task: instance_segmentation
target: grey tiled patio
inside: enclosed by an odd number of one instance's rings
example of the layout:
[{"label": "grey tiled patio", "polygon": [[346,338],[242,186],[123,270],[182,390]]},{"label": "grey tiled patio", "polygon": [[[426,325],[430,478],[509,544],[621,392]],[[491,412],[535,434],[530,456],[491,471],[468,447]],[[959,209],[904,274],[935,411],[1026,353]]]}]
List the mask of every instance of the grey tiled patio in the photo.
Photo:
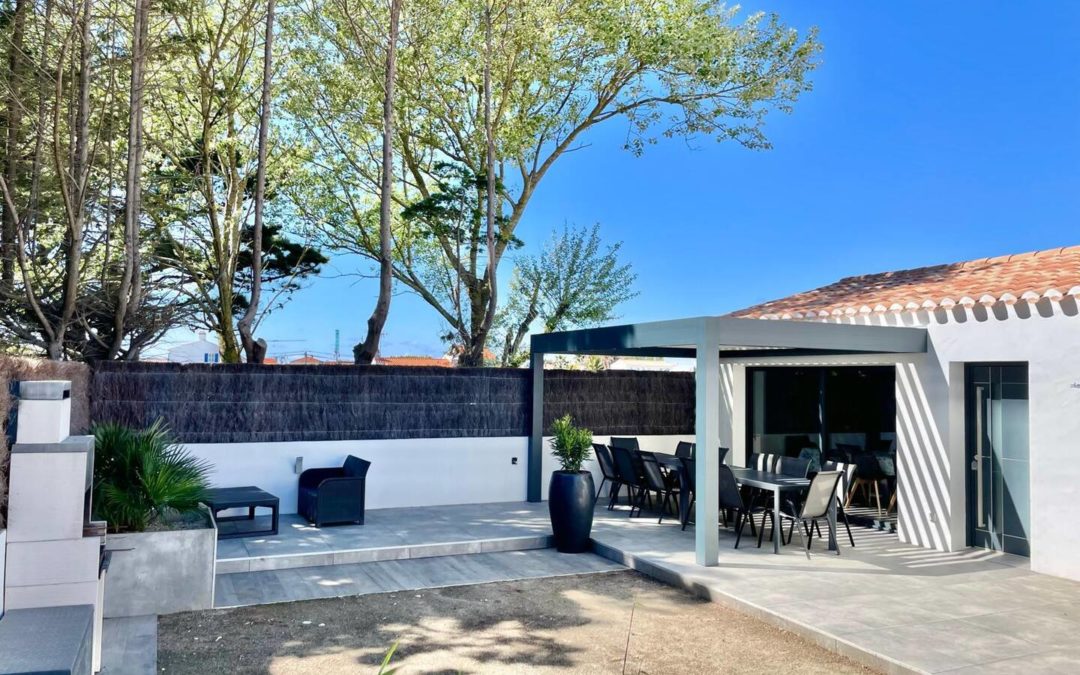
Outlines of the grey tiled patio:
[{"label": "grey tiled patio", "polygon": [[809,562],[796,544],[784,547],[778,556],[768,547],[757,548],[747,529],[739,549],[733,549],[734,533],[722,529],[719,566],[704,568],[695,564],[692,526],[683,532],[676,523],[657,525],[655,518],[628,518],[626,511],[597,509],[593,535],[597,552],[668,582],[729,605],[806,636],[825,647],[856,657],[884,672],[1025,673],[1080,673],[1080,583],[1030,572],[1026,559],[975,549],[946,554],[901,544],[894,534],[853,526],[856,545],[853,549],[841,528],[841,556],[826,552],[818,541]]},{"label": "grey tiled patio", "polygon": [[[369,562],[450,555],[536,549],[550,546],[550,528],[545,504],[510,503],[381,509],[367,511],[364,524],[316,528],[297,515],[280,516],[278,536],[263,535],[220,540],[218,544],[218,573],[229,573]],[[224,533],[246,528],[269,528],[268,517],[258,517],[254,522],[236,521],[219,524]]]},{"label": "grey tiled patio", "polygon": [[[1080,583],[1032,573],[1025,559],[974,549],[945,554],[900,544],[895,534],[853,526],[857,546],[852,548],[841,530],[841,556],[825,552],[818,544],[809,562],[795,544],[774,555],[770,546],[758,549],[747,532],[742,545],[735,551],[731,530],[721,530],[720,565],[706,569],[695,564],[693,527],[683,531],[673,519],[658,525],[654,517],[628,518],[625,506],[611,512],[598,507],[593,532],[596,553],[804,635],[823,646],[857,658],[885,672],[1080,672]],[[219,545],[220,565],[264,571],[218,575],[218,601],[223,605],[315,597],[602,570],[591,556],[561,556],[551,551],[497,552],[546,546],[550,532],[546,504],[511,503],[368,511],[367,525],[316,529],[294,517],[283,517],[280,536],[224,540]]]}]

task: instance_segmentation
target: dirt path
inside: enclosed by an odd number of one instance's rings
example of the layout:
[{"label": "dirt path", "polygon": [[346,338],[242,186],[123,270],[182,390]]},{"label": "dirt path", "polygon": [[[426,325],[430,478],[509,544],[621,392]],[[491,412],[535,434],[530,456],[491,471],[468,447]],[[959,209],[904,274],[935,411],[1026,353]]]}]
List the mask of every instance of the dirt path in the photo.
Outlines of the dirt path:
[{"label": "dirt path", "polygon": [[850,660],[830,653],[797,636],[630,571],[322,600],[163,616],[159,624],[159,673],[324,673],[376,672],[384,653],[396,641],[399,645],[393,661],[400,674],[445,672],[480,673],[558,672],[605,673],[871,673]]}]

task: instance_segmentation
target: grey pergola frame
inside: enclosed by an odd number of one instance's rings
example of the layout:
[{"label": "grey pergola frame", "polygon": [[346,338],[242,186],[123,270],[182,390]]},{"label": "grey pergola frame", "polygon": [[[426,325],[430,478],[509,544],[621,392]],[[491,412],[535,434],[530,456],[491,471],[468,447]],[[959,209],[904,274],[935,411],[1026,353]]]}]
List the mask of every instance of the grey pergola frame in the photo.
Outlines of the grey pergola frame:
[{"label": "grey pergola frame", "polygon": [[696,359],[696,437],[698,452],[696,483],[700,493],[696,501],[696,557],[700,565],[716,565],[718,558],[718,532],[716,527],[704,527],[704,523],[716,523],[718,516],[720,381],[720,363],[730,358],[868,354],[906,354],[927,352],[927,331],[923,328],[878,326],[802,321],[747,319],[709,316],[532,335],[530,346],[530,364],[532,371],[532,409],[528,464],[528,501],[541,501],[542,471],[544,358],[545,354],[675,357]]}]

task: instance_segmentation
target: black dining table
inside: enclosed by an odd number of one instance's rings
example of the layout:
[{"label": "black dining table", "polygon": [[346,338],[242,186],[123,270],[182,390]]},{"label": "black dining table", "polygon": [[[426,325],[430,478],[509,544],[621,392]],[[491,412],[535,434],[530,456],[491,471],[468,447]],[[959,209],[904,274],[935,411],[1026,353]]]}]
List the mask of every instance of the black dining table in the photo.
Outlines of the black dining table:
[{"label": "black dining table", "polygon": [[[777,530],[779,533],[781,520],[780,513],[784,494],[806,491],[812,481],[807,478],[787,475],[780,473],[740,467],[730,467],[738,484],[773,492],[773,511]],[[691,493],[689,489],[690,481],[681,458],[671,454],[654,452],[658,464],[677,475],[680,484],[679,499],[680,522],[684,524],[688,522]],[[828,546],[829,550],[837,550],[836,531],[836,500],[832,499],[828,515],[829,525]],[[774,553],[780,553],[781,536],[774,534],[773,539]]]},{"label": "black dining table", "polygon": [[[731,467],[732,473],[739,484],[772,492],[773,496],[774,527],[776,531],[773,537],[774,553],[780,553],[781,537],[780,533],[782,495],[786,493],[801,492],[809,487],[811,480],[807,478],[787,475],[780,473],[740,467]],[[829,550],[837,550],[836,533],[836,499],[832,498],[828,512],[829,528],[828,544]]]}]

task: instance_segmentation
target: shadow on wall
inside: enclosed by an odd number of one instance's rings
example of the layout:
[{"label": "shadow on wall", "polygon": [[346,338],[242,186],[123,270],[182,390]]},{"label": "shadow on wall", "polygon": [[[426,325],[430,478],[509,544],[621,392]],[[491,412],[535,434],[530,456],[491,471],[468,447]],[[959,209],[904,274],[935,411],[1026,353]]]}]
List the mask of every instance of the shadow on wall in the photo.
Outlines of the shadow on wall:
[{"label": "shadow on wall", "polygon": [[917,545],[945,551],[953,547],[949,526],[954,516],[950,496],[950,474],[948,450],[946,443],[948,418],[948,385],[945,374],[937,366],[932,351],[922,360],[898,363],[896,367],[898,511],[898,523],[901,540]]}]

